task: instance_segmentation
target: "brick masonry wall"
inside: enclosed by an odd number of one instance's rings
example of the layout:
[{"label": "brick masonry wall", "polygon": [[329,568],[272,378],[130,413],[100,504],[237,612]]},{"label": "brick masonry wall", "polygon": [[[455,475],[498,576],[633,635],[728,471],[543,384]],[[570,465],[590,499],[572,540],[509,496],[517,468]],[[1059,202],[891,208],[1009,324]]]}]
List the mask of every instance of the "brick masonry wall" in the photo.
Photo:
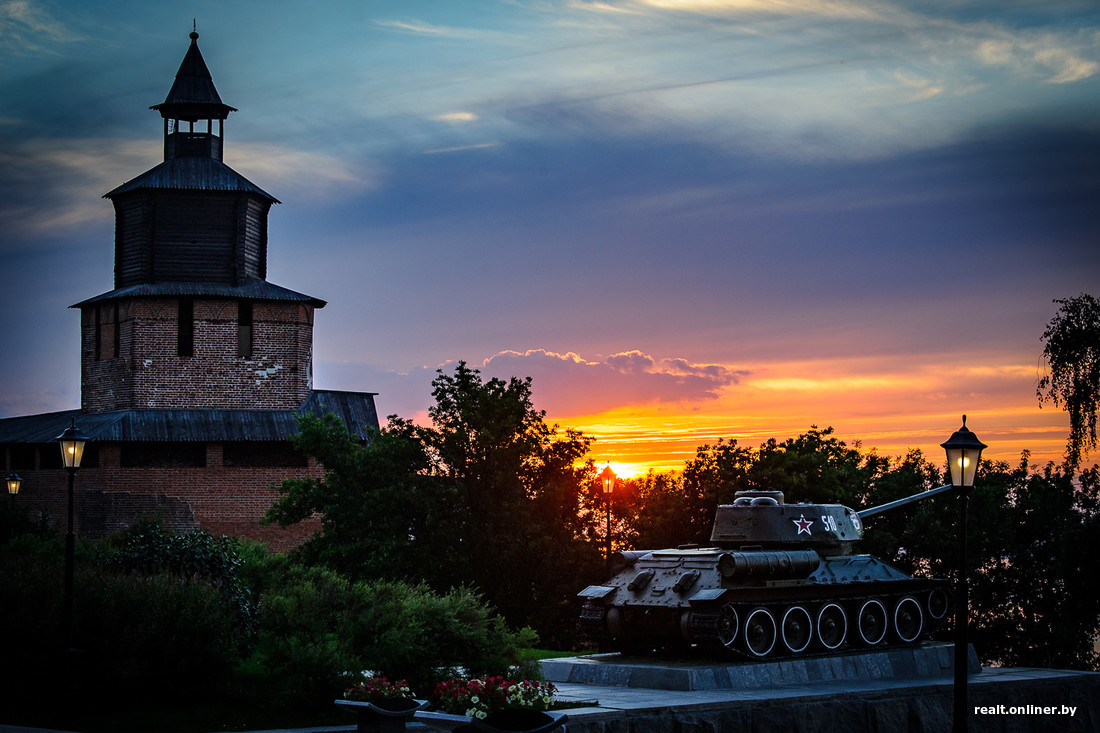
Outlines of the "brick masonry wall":
[{"label": "brick masonry wall", "polygon": [[[287,478],[321,477],[324,469],[312,462],[309,467],[223,467],[221,445],[207,444],[207,468],[123,468],[119,466],[120,450],[118,444],[101,444],[99,448],[99,468],[81,468],[76,474],[74,497],[74,532],[83,539],[98,540],[142,517],[161,516],[169,527],[179,531],[201,528],[215,535],[226,535],[261,541],[274,551],[286,551],[302,543],[321,527],[318,518],[284,529],[276,525],[261,525],[260,520],[278,496],[277,487]],[[67,529],[67,473],[62,469],[22,471],[23,486],[16,501],[34,515],[44,509],[49,512],[51,525],[62,535]]]},{"label": "brick masonry wall", "polygon": [[[194,304],[194,355],[178,356],[178,302],[174,299],[135,299],[119,302],[119,357],[113,357],[113,326],[104,329],[106,306],[88,306],[81,311],[81,346],[82,409],[93,412],[127,409],[160,408],[295,409],[307,398],[312,387],[313,306],[299,303],[255,302],[253,308],[253,345],[251,357],[238,357],[238,302],[231,299],[195,299]],[[100,359],[96,359],[96,308],[100,308]]]}]

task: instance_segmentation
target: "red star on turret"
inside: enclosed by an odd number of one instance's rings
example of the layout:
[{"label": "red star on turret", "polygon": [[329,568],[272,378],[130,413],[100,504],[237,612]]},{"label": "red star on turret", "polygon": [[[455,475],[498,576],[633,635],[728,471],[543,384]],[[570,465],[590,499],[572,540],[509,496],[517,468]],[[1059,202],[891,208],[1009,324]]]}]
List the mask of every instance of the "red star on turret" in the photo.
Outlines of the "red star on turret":
[{"label": "red star on turret", "polygon": [[803,533],[810,534],[810,527],[814,521],[805,519],[804,515],[800,515],[800,520],[792,520],[793,522],[798,528],[796,535],[799,535]]}]

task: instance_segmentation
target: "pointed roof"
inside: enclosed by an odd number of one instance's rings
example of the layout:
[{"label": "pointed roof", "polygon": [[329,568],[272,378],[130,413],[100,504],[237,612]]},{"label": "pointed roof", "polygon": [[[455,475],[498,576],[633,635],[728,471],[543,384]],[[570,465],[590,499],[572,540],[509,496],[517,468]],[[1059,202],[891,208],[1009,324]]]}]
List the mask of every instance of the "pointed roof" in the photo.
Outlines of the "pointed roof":
[{"label": "pointed roof", "polygon": [[208,119],[225,119],[230,112],[238,110],[223,103],[213,83],[211,75],[197,45],[198,33],[193,31],[190,35],[191,43],[176,75],[175,80],[164,102],[150,108],[161,112],[162,117],[187,120]]}]

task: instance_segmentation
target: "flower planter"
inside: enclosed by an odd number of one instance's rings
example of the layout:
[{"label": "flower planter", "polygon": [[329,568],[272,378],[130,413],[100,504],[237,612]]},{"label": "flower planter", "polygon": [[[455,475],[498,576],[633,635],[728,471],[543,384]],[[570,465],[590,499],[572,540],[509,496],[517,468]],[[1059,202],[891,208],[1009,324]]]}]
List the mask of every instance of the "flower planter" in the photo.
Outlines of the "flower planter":
[{"label": "flower planter", "polygon": [[406,720],[416,712],[427,706],[427,701],[408,698],[370,702],[338,699],[334,701],[336,705],[357,714],[357,733],[394,733],[405,730]]},{"label": "flower planter", "polygon": [[526,709],[509,709],[490,715],[483,719],[467,716],[428,711],[415,712],[414,719],[435,730],[458,733],[548,733],[562,727],[568,718],[567,714],[560,712],[543,712]]}]

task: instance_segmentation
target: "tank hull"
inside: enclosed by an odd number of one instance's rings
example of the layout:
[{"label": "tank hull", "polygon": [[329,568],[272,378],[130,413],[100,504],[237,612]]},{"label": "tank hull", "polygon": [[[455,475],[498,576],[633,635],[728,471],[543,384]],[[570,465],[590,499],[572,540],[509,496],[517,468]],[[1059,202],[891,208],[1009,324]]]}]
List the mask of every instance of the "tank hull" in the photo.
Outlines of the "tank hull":
[{"label": "tank hull", "polygon": [[[951,603],[947,580],[912,578],[867,555],[819,557],[811,551],[779,552],[742,552],[705,548],[635,553],[631,563],[602,586],[591,586],[580,594],[585,600],[581,616],[582,629],[602,646],[629,653],[676,652],[691,647],[747,659],[762,659],[843,653],[852,650],[917,644],[946,620]],[[737,570],[756,562],[756,574]]]}]

